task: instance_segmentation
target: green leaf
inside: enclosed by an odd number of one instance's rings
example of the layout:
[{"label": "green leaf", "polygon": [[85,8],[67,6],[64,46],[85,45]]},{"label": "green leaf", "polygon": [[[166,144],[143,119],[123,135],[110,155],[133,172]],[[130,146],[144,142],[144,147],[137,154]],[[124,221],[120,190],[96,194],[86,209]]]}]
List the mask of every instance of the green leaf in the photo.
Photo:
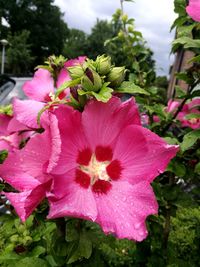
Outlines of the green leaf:
[{"label": "green leaf", "polygon": [[34,247],[32,251],[29,253],[29,257],[36,257],[40,256],[40,255],[45,253],[46,249],[44,247],[40,246],[35,246],[37,247]]},{"label": "green leaf", "polygon": [[150,95],[147,91],[136,85],[132,82],[124,81],[126,82],[123,82],[116,90],[115,88],[115,92],[121,93],[136,94]]},{"label": "green leaf", "polygon": [[186,13],[185,9],[186,7],[186,1],[184,0],[174,0],[174,7],[176,8],[173,10],[181,16],[184,16]]},{"label": "green leaf", "polygon": [[181,145],[181,149],[183,152],[187,150],[193,146],[197,141],[199,138],[200,140],[200,129],[196,130],[195,130],[188,133],[184,136],[183,141]]},{"label": "green leaf", "polygon": [[200,62],[200,55],[196,56],[192,58],[187,62],[189,63],[196,62]]},{"label": "green leaf", "polygon": [[164,138],[163,138],[167,143],[171,145],[175,145],[179,144],[178,140],[175,138],[170,137],[166,137]]},{"label": "green leaf", "polygon": [[191,84],[194,82],[192,78],[191,80],[190,76],[189,78],[187,74],[188,73],[183,72],[177,73],[176,72],[176,77],[181,80],[185,81],[186,83]]},{"label": "green leaf", "polygon": [[176,96],[176,98],[185,98],[186,96],[186,92],[179,86],[175,86]]},{"label": "green leaf", "polygon": [[2,164],[4,162],[8,155],[8,151],[6,150],[0,150],[0,164]]},{"label": "green leaf", "polygon": [[167,185],[169,184],[163,186],[163,192],[162,192],[165,199],[169,201],[173,201],[176,200],[180,191],[179,187],[175,185]]},{"label": "green leaf", "polygon": [[104,84],[98,93],[97,93],[93,91],[85,91],[81,89],[78,89],[78,94],[81,95],[91,95],[95,97],[98,101],[101,101],[105,103],[108,102],[108,101],[112,96],[113,89],[112,89],[108,87],[107,88],[108,83],[104,83]]},{"label": "green leaf", "polygon": [[191,25],[181,26],[177,28],[177,34],[178,38],[186,36],[186,37],[190,37],[191,35],[191,33],[193,29],[196,25],[195,23]]},{"label": "green leaf", "polygon": [[180,177],[183,177],[185,175],[186,171],[186,169],[183,163],[179,162],[176,160],[172,160],[169,164],[167,168],[167,170],[171,172]]},{"label": "green leaf", "polygon": [[183,45],[183,46],[185,49],[190,48],[200,48],[200,40],[195,39],[195,40],[191,38],[187,37],[183,36],[185,37],[182,37],[178,38],[172,42],[172,46],[175,47],[177,45]]},{"label": "green leaf", "polygon": [[17,263],[12,266],[14,267],[48,267],[48,265],[46,261],[42,259],[34,257],[27,257],[23,259],[17,262],[15,262]]},{"label": "green leaf", "polygon": [[105,87],[103,86],[100,91],[99,93],[92,92],[92,95],[99,101],[101,101],[105,103],[109,101],[109,100],[112,96],[113,89],[109,88],[110,87]]},{"label": "green leaf", "polygon": [[66,225],[66,231],[65,240],[69,242],[74,241],[79,239],[79,234],[77,228],[78,223],[79,225],[79,221],[75,219],[71,220],[69,220]]},{"label": "green leaf", "polygon": [[190,97],[187,98],[193,99],[192,98],[200,96],[200,90],[197,90],[193,92],[190,96]]},{"label": "green leaf", "polygon": [[74,250],[72,255],[71,256],[68,260],[67,263],[69,264],[74,262],[82,258],[84,258],[89,259],[92,253],[92,243],[90,239],[88,238],[87,233],[88,232],[81,232],[80,235],[80,237],[78,245]]},{"label": "green leaf", "polygon": [[176,26],[181,26],[187,21],[187,17],[185,16],[181,17],[178,17],[174,22],[170,29],[171,32]]},{"label": "green leaf", "polygon": [[194,172],[200,175],[200,162],[199,162],[195,165],[195,169]]},{"label": "green leaf", "polygon": [[154,106],[151,106],[145,105],[145,108],[151,113],[149,114],[154,114],[158,115],[161,119],[166,119],[168,115],[169,114],[165,112],[165,106],[161,104],[154,104]]},{"label": "green leaf", "polygon": [[0,192],[4,190],[5,186],[4,184],[0,184]]}]

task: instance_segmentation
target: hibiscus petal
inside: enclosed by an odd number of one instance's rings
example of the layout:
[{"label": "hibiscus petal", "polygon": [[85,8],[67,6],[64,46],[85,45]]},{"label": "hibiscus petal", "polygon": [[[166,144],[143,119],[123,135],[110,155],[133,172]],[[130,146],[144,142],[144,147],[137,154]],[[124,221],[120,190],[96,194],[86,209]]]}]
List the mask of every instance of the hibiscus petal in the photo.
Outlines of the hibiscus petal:
[{"label": "hibiscus petal", "polygon": [[1,135],[5,135],[9,132],[7,132],[7,128],[9,123],[12,118],[13,117],[4,114],[0,114],[0,137]]},{"label": "hibiscus petal", "polygon": [[19,145],[21,141],[22,137],[21,137],[16,133],[13,134],[5,136],[0,136],[0,150],[7,149],[8,151],[12,151],[14,149],[19,149]]},{"label": "hibiscus petal", "polygon": [[[13,105],[14,113],[15,116],[18,121],[28,127],[33,128],[37,128],[39,127],[37,123],[37,118],[39,111],[43,108],[45,104],[44,103],[32,100],[24,100],[22,101],[18,99],[14,99]],[[47,113],[45,112],[43,112],[41,116],[41,124],[43,127],[47,124],[48,120]]]},{"label": "hibiscus petal", "polygon": [[[71,78],[68,72],[64,67],[60,72],[58,76],[57,83],[56,82],[56,87],[58,88],[65,82],[71,80]],[[66,92],[68,95],[69,93],[69,87]]]},{"label": "hibiscus petal", "polygon": [[25,126],[25,125],[21,123],[14,117],[13,117],[10,122],[9,121],[8,127],[7,129],[9,133],[17,132],[27,130],[29,130],[29,128]]},{"label": "hibiscus petal", "polygon": [[80,56],[80,57],[73,59],[69,59],[71,60],[66,61],[64,65],[66,66],[64,67],[69,67],[81,64],[83,64],[87,57],[85,56]]},{"label": "hibiscus petal", "polygon": [[24,190],[29,190],[39,185],[39,181],[37,181],[31,174],[25,173],[22,169],[19,154],[19,152],[14,152],[16,153],[9,153],[8,157],[7,158],[4,162],[4,163],[0,165],[0,177],[1,177],[8,183],[16,189],[21,191]]},{"label": "hibiscus petal", "polygon": [[24,84],[23,89],[24,93],[30,98],[37,101],[47,102],[49,95],[49,94],[54,92],[54,82],[50,72],[47,70],[43,69],[39,69],[35,72],[34,77],[31,81],[28,81]]},{"label": "hibiscus petal", "polygon": [[99,102],[95,100],[89,102],[86,106],[82,116],[82,122],[86,136],[90,145],[93,150],[99,145],[105,146],[110,145],[115,142],[117,137],[123,129],[125,127],[130,124],[140,124],[140,120],[138,112],[137,107],[133,99],[131,99],[126,102],[122,103],[120,99],[115,96],[106,103]]},{"label": "hibiscus petal", "polygon": [[[97,210],[95,201],[93,195],[90,188],[86,189],[82,187],[77,183],[76,184],[74,180],[73,182],[69,182],[66,184],[65,182],[65,195],[64,197],[60,199],[56,199],[53,195],[49,195],[48,199],[50,204],[50,209],[49,213],[48,218],[53,219],[51,218],[56,218],[65,216],[69,216],[86,219],[94,221],[96,219],[97,215]],[[63,180],[67,181],[67,177],[63,175]]]},{"label": "hibiscus petal", "polygon": [[26,145],[21,151],[20,149],[20,157],[21,165],[24,171],[34,177],[36,177],[41,181],[43,181],[43,173],[48,165],[49,164],[49,160],[51,153],[51,145],[50,132],[46,130],[45,132],[41,134],[37,134],[30,139]]},{"label": "hibiscus petal", "polygon": [[61,139],[62,141],[61,152],[59,160],[57,164],[53,170],[52,169],[52,173],[57,174],[61,174],[66,172],[76,167],[77,165],[76,161],[77,159],[79,150],[82,150],[87,147],[87,142],[83,132],[83,130],[81,126],[81,113],[72,109],[72,108],[65,106],[60,106],[59,108],[54,111],[54,113],[58,120]]},{"label": "hibiscus petal", "polygon": [[34,210],[44,198],[46,194],[46,190],[48,190],[49,185],[47,184],[43,184],[36,187],[32,190],[26,191],[19,193],[4,193],[7,198],[11,203],[11,204],[15,209],[17,213],[23,222],[29,217]]},{"label": "hibiscus petal", "polygon": [[132,239],[137,241],[141,241],[146,238],[148,233],[146,228],[145,221],[146,217],[151,214],[156,214],[158,210],[158,206],[152,189],[149,183],[141,182],[136,185],[132,185],[127,182],[113,182],[111,190],[106,194],[96,194],[95,198],[98,210],[98,216],[96,221],[102,228],[105,233],[111,233],[115,234],[119,238],[125,238]]},{"label": "hibiscus petal", "polygon": [[61,143],[60,132],[58,126],[58,121],[55,115],[51,114],[50,117],[50,133],[51,137],[50,138],[49,143],[51,143],[51,154],[49,159],[49,163],[47,169],[47,171],[48,173],[52,171],[55,166],[56,166],[59,159],[59,158],[61,151]]},{"label": "hibiscus petal", "polygon": [[2,137],[0,137],[0,152],[2,150],[6,150],[11,151],[12,149],[12,148],[9,143],[10,142],[6,142],[8,141],[2,139]]},{"label": "hibiscus petal", "polygon": [[189,16],[194,20],[198,22],[200,22],[200,1],[198,0],[190,0],[189,3],[189,4],[186,8],[186,10]]},{"label": "hibiscus petal", "polygon": [[114,152],[113,159],[116,159],[120,161],[122,169],[121,179],[126,180],[133,184],[138,182],[144,180],[152,181],[154,178],[165,170],[171,158],[175,156],[178,150],[178,146],[169,145],[161,138],[154,133],[147,129],[136,125],[131,125],[124,129],[124,130],[119,137]]}]

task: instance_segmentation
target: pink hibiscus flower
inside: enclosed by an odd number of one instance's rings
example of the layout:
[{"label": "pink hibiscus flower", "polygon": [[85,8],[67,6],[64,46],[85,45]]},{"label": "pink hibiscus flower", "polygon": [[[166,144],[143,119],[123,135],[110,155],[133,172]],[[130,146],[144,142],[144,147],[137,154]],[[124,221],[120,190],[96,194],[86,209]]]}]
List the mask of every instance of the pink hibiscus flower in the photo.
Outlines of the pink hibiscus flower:
[{"label": "pink hibiscus flower", "polygon": [[56,116],[50,115],[50,129],[46,129],[45,133],[39,134],[35,134],[28,142],[24,148],[20,150],[16,150],[9,154],[7,158],[1,166],[0,164],[0,177],[20,192],[15,193],[15,192],[4,193],[7,198],[15,209],[22,221],[25,221],[37,206],[45,197],[47,193],[51,189],[52,177],[49,173],[56,163],[59,157],[60,150],[61,146],[59,133]]},{"label": "pink hibiscus flower", "polygon": [[9,141],[7,137],[8,133],[7,128],[9,123],[12,118],[13,117],[4,114],[0,114],[0,150],[9,150],[11,149],[10,140]]},{"label": "pink hibiscus flower", "polygon": [[[24,84],[23,89],[24,92],[30,99],[42,102],[49,102],[53,100],[55,90],[54,81],[54,80],[49,71],[45,69],[39,69],[34,73],[34,78],[30,81],[28,81]],[[86,57],[80,57],[77,59],[73,59],[68,61],[64,64],[64,68],[59,72],[58,78],[56,82],[56,88],[58,88],[65,82],[71,80],[70,76],[67,70],[67,67],[69,67],[73,66],[77,64],[82,64],[85,60]],[[70,93],[69,88],[59,95],[59,98],[62,99]]]},{"label": "pink hibiscus flower", "polygon": [[119,238],[124,238],[133,239],[139,241],[143,240],[147,235],[145,220],[148,215],[157,213],[158,207],[150,182],[160,173],[164,171],[171,158],[175,156],[179,147],[169,145],[158,136],[147,129],[141,126],[137,108],[133,99],[123,103],[117,98],[113,97],[109,102],[104,103],[93,100],[88,103],[82,114],[67,107],[61,107],[54,111],[59,123],[58,123],[62,142],[60,157],[57,163],[52,169],[53,181],[52,190],[48,197],[50,204],[50,210],[48,218],[54,218],[66,216],[76,217],[91,220],[99,224],[105,233],[113,233]]},{"label": "pink hibiscus flower", "polygon": [[186,7],[186,11],[189,16],[194,20],[198,22],[200,22],[200,0],[189,0],[189,5]]},{"label": "pink hibiscus flower", "polygon": [[[188,103],[184,104],[184,105],[181,111],[178,113],[177,118],[181,123],[182,126],[185,127],[189,127],[193,129],[197,129],[200,128],[200,119],[198,118],[194,118],[188,119],[187,116],[188,115],[192,113],[196,114],[200,114],[200,112],[198,109],[200,106],[200,100],[199,98],[195,98],[197,99],[194,99]],[[168,101],[168,107],[167,105],[166,111],[171,113],[174,114],[180,104],[180,102],[171,100]]]},{"label": "pink hibiscus flower", "polygon": [[200,118],[190,118],[190,120],[187,116],[191,114],[198,114],[196,115],[200,116],[200,110],[197,108],[200,108],[200,99],[198,98],[196,99],[194,99],[190,102],[184,105],[183,109],[182,110],[178,115],[177,118],[181,123],[183,127],[189,127],[193,129],[199,129],[200,127]]},{"label": "pink hibiscus flower", "polygon": [[[34,78],[30,81],[26,82],[23,87],[24,92],[30,99],[22,101],[18,99],[13,100],[13,105],[14,113],[16,117],[16,120],[30,128],[38,128],[37,118],[38,112],[44,108],[47,102],[52,101],[54,97],[55,90],[54,81],[49,71],[44,69],[38,69],[35,73]],[[85,61],[86,57],[78,57],[80,58],[68,60],[65,64],[65,66],[60,72],[56,84],[57,89],[65,82],[71,79],[68,72],[66,68],[70,66],[73,66],[77,64],[81,64]],[[41,126],[45,128],[45,124],[48,124],[48,119],[47,112],[43,112],[41,119]],[[69,88],[62,92],[59,96],[60,100],[68,95],[69,95]]]},{"label": "pink hibiscus flower", "polygon": [[166,112],[172,113],[177,109],[180,104],[180,102],[172,100],[171,98],[168,102],[167,109],[166,107]]},{"label": "pink hibiscus flower", "polygon": [[18,133],[18,128],[17,130],[16,126],[14,131],[10,131],[9,126],[11,122],[12,122],[14,118],[11,116],[6,115],[4,114],[0,114],[0,150],[5,150],[12,151],[16,149],[19,149],[19,146],[23,138],[26,138],[25,133],[19,134]]}]

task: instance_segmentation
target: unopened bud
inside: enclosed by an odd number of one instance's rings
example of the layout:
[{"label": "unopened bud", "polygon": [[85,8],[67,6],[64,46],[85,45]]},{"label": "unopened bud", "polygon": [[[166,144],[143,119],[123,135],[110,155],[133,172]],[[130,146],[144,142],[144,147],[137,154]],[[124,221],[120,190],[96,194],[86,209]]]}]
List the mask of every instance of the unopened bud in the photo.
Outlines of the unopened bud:
[{"label": "unopened bud", "polygon": [[87,91],[94,91],[96,92],[100,90],[102,86],[102,82],[101,78],[98,73],[88,68],[87,68],[84,75],[83,76],[81,80],[81,84],[84,90]]},{"label": "unopened bud", "polygon": [[126,23],[128,19],[128,18],[127,14],[123,14],[122,17],[122,18],[123,23]]},{"label": "unopened bud", "polygon": [[72,79],[75,79],[80,78],[84,75],[84,71],[82,67],[83,66],[77,65],[76,66],[68,67],[67,69]]},{"label": "unopened bud", "polygon": [[124,37],[124,32],[120,30],[118,34],[118,37],[121,39],[125,38]]},{"label": "unopened bud", "polygon": [[111,60],[110,56],[101,55],[103,56],[98,56],[96,61],[97,65],[97,69],[98,73],[100,73],[102,75],[107,75],[105,74],[109,73],[111,66]]},{"label": "unopened bud", "polygon": [[120,86],[120,84],[124,81],[125,75],[126,72],[125,67],[114,67],[110,72],[108,75],[108,81],[110,82],[110,86],[112,87],[116,87]]},{"label": "unopened bud", "polygon": [[10,238],[10,242],[12,243],[14,243],[18,242],[18,237],[19,239],[18,235],[14,234],[16,235],[12,235]]},{"label": "unopened bud", "polygon": [[133,33],[134,31],[134,30],[133,26],[128,26],[128,32]]}]

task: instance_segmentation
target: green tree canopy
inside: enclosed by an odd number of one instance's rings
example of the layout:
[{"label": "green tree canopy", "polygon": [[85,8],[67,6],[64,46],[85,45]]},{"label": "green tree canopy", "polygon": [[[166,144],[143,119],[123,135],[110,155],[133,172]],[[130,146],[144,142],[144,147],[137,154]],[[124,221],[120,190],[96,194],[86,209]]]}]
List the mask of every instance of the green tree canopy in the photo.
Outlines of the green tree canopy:
[{"label": "green tree canopy", "polygon": [[83,31],[76,29],[70,29],[64,45],[63,54],[65,57],[70,58],[75,58],[81,55],[86,55],[87,51],[87,36]]},{"label": "green tree canopy", "polygon": [[8,35],[9,47],[7,51],[7,67],[9,72],[17,75],[20,74],[26,73],[29,71],[31,63],[32,63],[34,59],[31,55],[30,46],[27,42],[30,33],[28,31],[24,30],[19,34],[15,34],[14,36],[10,35]]},{"label": "green tree canopy", "polygon": [[11,34],[19,33],[23,30],[29,31],[30,33],[28,41],[31,45],[31,50],[33,55],[36,56],[34,64],[40,63],[46,57],[51,54],[60,54],[63,48],[64,42],[68,33],[68,28],[66,24],[63,20],[63,15],[60,10],[57,6],[53,5],[54,0],[18,0],[20,1],[12,0],[0,0],[0,8],[3,16],[10,25],[10,29]]},{"label": "green tree canopy", "polygon": [[112,38],[113,36],[113,29],[111,23],[105,20],[101,20],[97,19],[97,21],[93,28],[92,29],[91,33],[88,38],[88,56],[91,58],[95,58],[98,56],[96,55],[107,53],[107,50],[104,44],[106,40]]}]

